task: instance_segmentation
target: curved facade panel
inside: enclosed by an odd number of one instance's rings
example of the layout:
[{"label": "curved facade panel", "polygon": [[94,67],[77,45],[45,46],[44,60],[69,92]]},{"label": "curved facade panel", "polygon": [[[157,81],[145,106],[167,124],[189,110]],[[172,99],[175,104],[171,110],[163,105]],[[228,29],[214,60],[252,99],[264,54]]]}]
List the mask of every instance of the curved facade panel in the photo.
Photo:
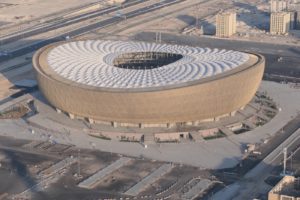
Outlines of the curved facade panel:
[{"label": "curved facade panel", "polygon": [[[33,59],[33,64],[36,71],[40,90],[53,106],[63,111],[79,116],[101,121],[140,124],[162,124],[182,122],[192,122],[220,116],[235,111],[244,106],[253,98],[262,78],[265,62],[262,56],[254,54],[234,52],[226,57],[232,59],[236,56],[238,61],[231,60],[231,64],[226,58],[222,67],[222,60],[217,60],[218,66],[222,68],[220,73],[215,65],[203,60],[207,59],[201,53],[201,48],[198,53],[191,47],[192,54],[183,53],[183,58],[165,66],[174,65],[180,70],[174,75],[175,81],[169,76],[162,76],[166,79],[155,79],[155,73],[152,73],[154,69],[147,69],[147,64],[143,65],[144,69],[131,69],[130,73],[141,74],[136,82],[130,82],[129,75],[120,79],[117,71],[113,74],[105,69],[104,72],[109,74],[116,84],[112,85],[108,82],[96,80],[104,74],[96,68],[92,61],[78,65],[80,74],[71,69],[78,67],[76,63],[70,68],[69,60],[76,54],[76,50],[69,50],[72,55],[70,59],[66,53],[66,58],[57,56],[57,48],[69,43],[56,43],[43,48],[36,53]],[[116,56],[110,58],[111,62],[123,52],[138,52],[139,58],[142,52],[149,52],[154,51],[180,54],[179,49],[184,49],[189,47],[176,46],[176,52],[162,49],[149,45],[152,49],[131,50],[123,44],[115,55],[108,54],[104,56]],[[212,67],[216,69],[216,73],[210,72],[210,76],[205,76],[199,69],[193,77],[185,72],[180,73],[181,68],[191,69],[191,74],[202,65],[208,68]],[[226,54],[226,50],[210,50],[207,54],[216,59],[214,52],[222,52]],[[84,78],[91,68],[94,68],[93,77]],[[90,51],[94,54],[96,46],[91,45]],[[107,63],[111,69],[118,68],[111,63]],[[154,82],[143,81],[143,75]],[[175,77],[185,76],[180,82]],[[145,76],[145,70],[154,77]],[[187,62],[184,58],[190,56],[191,61]],[[164,49],[170,49],[171,45],[167,45]],[[80,71],[88,65],[86,71]],[[121,73],[129,69],[125,67]],[[122,62],[128,61],[126,57]],[[126,85],[122,83],[129,81]],[[138,46],[136,42],[133,46]],[[68,72],[64,71],[68,67]],[[192,63],[190,67],[188,63]]]}]

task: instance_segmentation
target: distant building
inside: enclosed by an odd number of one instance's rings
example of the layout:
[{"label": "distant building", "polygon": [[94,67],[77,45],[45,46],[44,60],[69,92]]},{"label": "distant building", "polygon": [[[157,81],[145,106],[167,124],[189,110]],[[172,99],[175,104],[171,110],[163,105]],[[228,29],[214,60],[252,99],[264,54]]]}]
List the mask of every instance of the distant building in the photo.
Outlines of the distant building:
[{"label": "distant building", "polygon": [[269,192],[268,195],[268,200],[300,200],[300,179],[293,176],[284,176],[281,181],[274,186]]},{"label": "distant building", "polygon": [[290,30],[298,29],[297,28],[297,24],[298,16],[298,12],[296,11],[289,11],[290,15]]},{"label": "distant building", "polygon": [[229,37],[234,34],[236,33],[236,13],[230,12],[223,12],[225,13],[221,13],[217,14],[216,19],[216,36],[219,37]]},{"label": "distant building", "polygon": [[270,33],[273,34],[277,34],[279,35],[288,33],[290,29],[290,24],[291,14],[288,12],[278,12],[274,13],[271,13],[270,22]]},{"label": "distant building", "polygon": [[288,10],[288,2],[284,0],[270,0],[270,10],[271,14],[273,12],[280,12]]},{"label": "distant building", "polygon": [[294,18],[295,16],[294,20],[295,18],[294,29],[299,30],[300,30],[300,7],[299,10],[293,10],[293,11],[295,14]]}]

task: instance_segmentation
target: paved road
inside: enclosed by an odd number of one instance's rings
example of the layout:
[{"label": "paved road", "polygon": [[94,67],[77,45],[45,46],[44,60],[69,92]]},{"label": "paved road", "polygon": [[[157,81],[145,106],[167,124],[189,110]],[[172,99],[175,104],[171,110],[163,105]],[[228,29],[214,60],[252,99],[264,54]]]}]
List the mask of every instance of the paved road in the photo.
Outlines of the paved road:
[{"label": "paved road", "polygon": [[98,22],[93,24],[88,25],[62,34],[45,40],[39,41],[35,43],[25,47],[9,52],[9,55],[0,55],[0,64],[2,62],[1,61],[5,61],[13,58],[14,57],[20,56],[34,51],[48,44],[64,40],[67,36],[72,37],[84,34],[93,30],[101,29],[102,28],[116,24],[126,19],[128,19],[147,13],[169,6],[185,1],[186,0],[163,0],[158,3],[153,4],[127,13],[122,15],[121,17],[117,16],[112,17]]},{"label": "paved road", "polygon": [[[300,53],[300,47],[296,46],[280,44],[262,43],[263,42],[247,41],[235,40],[225,39],[221,39],[213,37],[201,37],[195,36],[179,35],[166,33],[162,33],[162,38],[163,42],[170,43],[185,45],[196,46],[200,46],[214,48],[220,48],[238,50],[257,52],[265,54],[265,53],[277,55],[281,55],[289,57],[297,56],[298,57]],[[148,41],[155,41],[155,33],[149,32],[143,32],[136,35],[136,39]]]},{"label": "paved road", "polygon": [[256,166],[245,175],[242,180],[227,187],[214,195],[213,199],[218,200],[238,200],[242,199],[246,200],[250,200],[254,198],[261,193],[267,192],[268,190],[264,181],[275,166],[280,164],[282,157],[282,149],[287,146],[288,150],[288,154],[292,152],[299,144],[300,140],[300,129],[298,129],[280,145],[276,148]]},{"label": "paved road", "polygon": [[34,27],[34,29],[31,29],[18,32],[12,34],[5,37],[1,37],[0,44],[7,44],[14,41],[28,37],[39,34],[43,33],[56,29],[74,24],[87,20],[107,14],[126,8],[136,5],[140,3],[143,3],[150,0],[139,1],[141,0],[134,0],[136,1],[131,1],[122,5],[122,8],[117,6],[111,6],[106,8],[91,12],[67,18],[62,17],[55,20],[55,21],[51,20],[50,22],[46,22],[38,26]]},{"label": "paved road", "polygon": [[[291,45],[278,44],[264,43],[252,41],[244,41],[224,39],[220,39],[212,37],[201,37],[182,35],[171,34],[163,33],[162,38],[163,42],[183,45],[196,46],[215,48],[229,49],[233,50],[253,52],[260,53],[266,57],[266,66],[265,73],[272,74],[282,75],[300,78],[300,47]],[[155,33],[149,32],[143,32],[136,35],[134,39],[145,41],[155,41]],[[283,58],[281,62],[277,62],[279,57]]]},{"label": "paved road", "polygon": [[[203,168],[211,168],[216,169],[223,168],[227,168],[235,166],[243,155],[243,144],[260,142],[282,128],[290,119],[291,115],[295,115],[297,108],[298,110],[300,96],[299,91],[280,84],[265,82],[262,86],[274,100],[281,105],[282,111],[273,118],[272,122],[248,132],[242,134],[230,136],[230,140],[227,138],[222,138],[201,143],[193,143],[165,144],[159,146],[150,146],[146,149],[139,144],[133,143],[127,143],[114,141],[100,140],[87,136],[82,130],[84,126],[79,122],[74,125],[75,121],[71,121],[65,115],[59,115],[47,106],[43,106],[37,99],[39,114],[30,119],[32,126],[31,128],[35,130],[35,134],[32,134],[27,123],[23,120],[0,120],[0,135],[4,135],[14,137],[25,139],[40,140],[49,140],[49,135],[53,136],[52,140],[56,142],[69,145],[71,144],[83,148],[97,149],[108,152],[113,152],[136,157],[144,157],[157,160],[162,160],[170,162],[183,163]],[[39,127],[34,125],[39,123]],[[40,95],[34,94],[38,97]]]}]

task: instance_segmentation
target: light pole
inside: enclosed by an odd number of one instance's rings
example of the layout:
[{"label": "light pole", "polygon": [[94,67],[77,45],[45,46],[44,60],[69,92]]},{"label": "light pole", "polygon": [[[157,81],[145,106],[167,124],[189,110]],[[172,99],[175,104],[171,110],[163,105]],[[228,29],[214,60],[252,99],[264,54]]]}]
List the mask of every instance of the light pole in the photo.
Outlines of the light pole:
[{"label": "light pole", "polygon": [[82,177],[81,176],[80,169],[80,149],[78,149],[78,178]]},{"label": "light pole", "polygon": [[287,150],[286,146],[283,150],[284,159],[283,166],[283,176],[287,175],[286,174],[286,169],[287,155]]}]

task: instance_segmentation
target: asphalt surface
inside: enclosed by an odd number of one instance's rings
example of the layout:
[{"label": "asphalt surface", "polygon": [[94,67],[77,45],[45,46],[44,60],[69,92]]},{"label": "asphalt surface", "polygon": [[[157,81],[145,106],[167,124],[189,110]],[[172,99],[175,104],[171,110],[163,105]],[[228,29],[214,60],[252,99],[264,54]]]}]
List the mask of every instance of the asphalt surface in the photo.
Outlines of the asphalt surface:
[{"label": "asphalt surface", "polygon": [[[99,22],[85,26],[75,30],[70,31],[60,35],[45,40],[39,41],[35,43],[19,49],[9,52],[8,51],[9,55],[0,55],[0,63],[2,62],[13,58],[19,56],[32,52],[48,44],[56,42],[65,40],[67,36],[71,38],[75,36],[81,35],[90,31],[103,28],[111,25],[116,24],[126,19],[128,19],[147,13],[178,3],[185,1],[183,0],[162,0],[161,2],[153,4],[149,6],[138,9],[127,13],[120,16],[115,16]],[[56,28],[51,28],[54,29]]]},{"label": "asphalt surface", "polygon": [[87,20],[117,11],[122,9],[125,8],[149,1],[150,0],[139,1],[141,0],[137,0],[135,1],[131,1],[122,5],[122,7],[114,6],[110,6],[106,8],[91,12],[75,16],[68,18],[61,17],[56,19],[55,21],[51,20],[47,22],[45,22],[35,29],[31,29],[26,31],[21,31],[8,38],[2,39],[0,40],[0,44],[7,44],[14,41],[24,38],[43,33],[56,29],[74,24]]},{"label": "asphalt surface", "polygon": [[[272,171],[276,166],[280,166],[283,159],[282,148],[287,147],[287,151],[288,155],[299,147],[300,139],[299,133],[300,123],[300,115],[298,115],[283,127],[282,130],[278,131],[274,137],[266,144],[261,147],[258,151],[261,151],[262,153],[259,160],[251,165],[244,164],[243,167],[247,169],[242,170],[247,172],[243,178],[239,181],[231,185],[215,194],[213,198],[217,200],[242,199],[252,199],[266,192],[264,186],[266,185],[264,181],[265,181]],[[234,172],[237,169],[233,169]]]},{"label": "asphalt surface", "polygon": [[289,155],[295,148],[299,146],[300,138],[299,130],[295,132],[278,146],[266,157],[265,157],[263,161],[257,165],[249,172],[244,176],[244,180],[242,180],[241,186],[241,190],[238,191],[238,195],[234,195],[234,200],[245,199],[253,199],[268,191],[268,187],[264,189],[265,181],[272,171],[275,166],[280,166],[282,161],[283,157],[282,151],[284,147],[288,147],[287,152]]},{"label": "asphalt surface", "polygon": [[[163,34],[163,42],[172,43],[195,46],[203,46],[213,48],[222,48],[243,51],[257,52],[263,54],[267,60],[267,66],[266,71],[267,73],[284,75],[289,76],[300,77],[300,67],[298,64],[300,61],[300,47],[285,45],[270,44],[254,42],[223,40],[212,38],[201,38],[190,36],[179,36],[168,34]],[[113,17],[109,19],[99,22],[100,23],[90,25],[81,29],[70,32],[70,34],[66,34],[40,42],[34,45],[23,48],[11,53],[11,57],[3,57],[9,59],[13,57],[25,54],[52,42],[57,41],[64,40],[66,35],[73,36],[87,32],[96,29],[117,23],[125,19],[118,17]],[[300,115],[283,128],[283,132],[279,133],[274,139],[272,145],[267,145],[264,150],[264,154],[266,155],[274,150],[284,140],[300,127]],[[159,8],[153,6],[130,12],[131,13],[126,14],[126,18],[130,18]],[[155,37],[155,33],[144,33],[137,36],[138,39],[145,40],[150,40],[154,41]],[[290,146],[289,151],[291,151],[299,146],[300,139],[299,139]],[[279,164],[283,158],[277,157],[272,164]],[[282,62],[276,61],[280,57],[284,58]],[[172,3],[172,0],[162,1],[166,3]],[[18,94],[21,96],[23,91]],[[0,61],[2,61],[1,56]]]},{"label": "asphalt surface", "polygon": [[[300,47],[296,46],[279,44],[264,43],[252,41],[242,41],[236,40],[220,39],[212,37],[202,37],[170,34],[164,33],[162,35],[162,41],[166,43],[177,44],[182,45],[197,46],[213,48],[217,48],[242,51],[249,52],[259,53],[265,56],[266,60],[266,66],[265,73],[300,78]],[[155,33],[149,32],[143,32],[136,35],[135,38],[137,40],[155,42]],[[282,61],[278,62],[278,58],[282,57]]]}]

